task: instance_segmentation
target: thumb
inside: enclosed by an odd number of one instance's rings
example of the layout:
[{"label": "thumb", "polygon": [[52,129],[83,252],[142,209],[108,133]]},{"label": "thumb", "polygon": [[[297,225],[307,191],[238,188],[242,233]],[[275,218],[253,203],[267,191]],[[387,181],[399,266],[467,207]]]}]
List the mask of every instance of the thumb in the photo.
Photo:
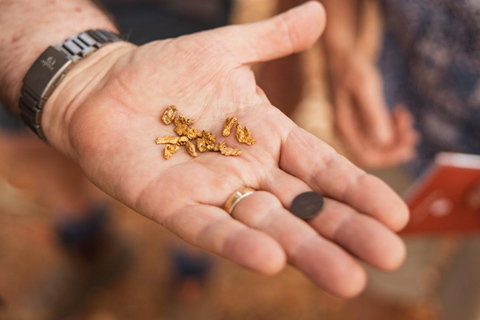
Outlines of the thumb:
[{"label": "thumb", "polygon": [[269,19],[254,23],[241,25],[235,25],[217,29],[210,34],[226,45],[229,51],[234,53],[238,63],[243,64],[252,64],[260,62],[267,61],[286,56],[307,49],[315,43],[323,31],[326,23],[326,15],[323,7],[318,1],[309,1],[309,2]]}]

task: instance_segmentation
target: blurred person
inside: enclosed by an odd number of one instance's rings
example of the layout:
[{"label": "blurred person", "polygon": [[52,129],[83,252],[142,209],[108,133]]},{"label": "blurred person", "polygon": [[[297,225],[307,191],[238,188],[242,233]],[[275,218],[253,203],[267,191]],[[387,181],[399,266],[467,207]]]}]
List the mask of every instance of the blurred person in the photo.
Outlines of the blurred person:
[{"label": "blurred person", "polygon": [[[479,3],[475,1],[412,1],[389,0],[379,1],[384,24],[383,37],[379,38],[377,56],[370,57],[358,46],[359,14],[363,2],[354,0],[334,1],[325,0],[324,4],[330,18],[324,39],[332,84],[332,97],[336,114],[336,123],[345,143],[357,161],[369,168],[386,168],[405,163],[400,171],[412,180],[425,170],[440,151],[480,154],[480,65],[479,61],[480,45]],[[477,236],[467,238],[443,265],[442,269],[450,271],[434,287],[435,294],[441,303],[441,317],[445,319],[476,319],[478,315],[477,301],[480,297],[480,290],[474,285],[460,287],[461,283],[465,284],[465,277],[479,279],[477,254],[479,245]],[[376,276],[375,286],[393,295],[417,304],[420,296],[432,294],[419,276],[432,269],[436,255],[442,255],[442,243],[428,239],[408,242],[411,255],[401,273],[395,274],[396,278]],[[474,187],[466,199],[467,204],[475,208],[480,198],[479,189]],[[461,293],[469,294],[469,298],[454,298]],[[414,267],[419,271],[416,276],[408,272]]]},{"label": "blurred person", "polygon": [[[315,283],[333,294],[345,297],[357,295],[365,285],[365,273],[357,258],[383,270],[396,269],[405,257],[403,244],[393,231],[401,229],[408,219],[408,212],[400,198],[381,181],[359,169],[323,142],[301,129],[271,105],[264,93],[257,85],[250,66],[301,51],[312,45],[322,32],[325,21],[323,7],[314,1],[260,23],[225,27],[138,46],[125,41],[114,41],[77,63],[47,100],[41,116],[41,127],[49,143],[79,164],[89,179],[106,192],[141,214],[161,224],[191,244],[231,260],[239,265],[264,274],[277,274],[288,262],[301,271]],[[102,29],[112,37],[118,30],[107,16],[88,0],[69,0],[60,2],[0,1],[0,7],[5,14],[0,18],[0,25],[9,26],[0,38],[0,95],[7,106],[18,113],[17,102],[22,85],[21,80],[35,60],[49,44],[58,43],[70,36],[86,30]],[[161,150],[153,143],[154,138],[170,133],[158,120],[167,105],[176,104],[182,112],[192,117],[199,128],[215,131],[214,122],[236,115],[240,122],[248,125],[258,142],[239,158],[225,158],[209,153],[194,159],[180,152],[168,161],[161,160]],[[325,195],[325,206],[320,215],[308,221],[299,220],[288,211],[292,200],[301,193],[312,189]],[[222,208],[230,194],[246,186],[257,190],[239,202],[231,216]]]},{"label": "blurred person", "polygon": [[[476,2],[443,1],[439,3],[426,0],[420,1],[406,1],[390,0],[380,1],[384,23],[384,36],[377,65],[376,59],[368,59],[363,51],[358,49],[356,41],[356,26],[360,1],[347,0],[343,1],[325,1],[325,6],[331,17],[325,36],[325,41],[333,84],[333,94],[337,115],[337,124],[347,143],[367,166],[376,168],[404,162],[412,158],[409,165],[413,173],[420,173],[439,151],[470,153],[480,153],[479,99],[480,81],[480,70],[478,58],[480,38],[480,26],[476,18],[479,8]],[[396,129],[402,124],[407,124],[401,135],[414,137],[413,131],[409,130],[413,120],[421,138],[413,158],[412,149],[413,143],[407,144],[403,151],[389,158],[369,159],[365,149],[379,155],[388,153],[388,147],[398,140]],[[393,110],[393,118],[389,112],[389,108]]]},{"label": "blurred person", "polygon": [[[353,0],[343,1],[325,1],[326,8],[331,15],[331,19],[324,40],[331,85],[332,100],[334,104],[335,118],[337,128],[353,158],[364,167],[373,168],[388,168],[410,160],[415,156],[415,149],[419,136],[413,125],[414,121],[409,107],[413,107],[407,101],[400,99],[390,101],[392,112],[388,109],[384,94],[384,86],[380,70],[376,67],[376,62],[380,48],[369,48],[371,52],[359,47],[358,38],[360,13],[364,2]],[[399,92],[408,86],[398,86]],[[381,46],[380,41],[370,47]],[[387,55],[391,62],[396,60]]]}]

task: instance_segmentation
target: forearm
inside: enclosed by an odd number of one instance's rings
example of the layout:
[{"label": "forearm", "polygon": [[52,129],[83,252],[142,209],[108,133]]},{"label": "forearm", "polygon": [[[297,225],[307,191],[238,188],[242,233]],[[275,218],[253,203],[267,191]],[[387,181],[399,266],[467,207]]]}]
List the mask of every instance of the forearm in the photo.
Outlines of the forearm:
[{"label": "forearm", "polygon": [[337,63],[341,64],[345,60],[346,56],[354,50],[356,40],[359,8],[359,0],[324,0],[322,1],[327,13],[327,24],[323,38],[326,46],[326,51],[333,68],[340,67],[334,65]]},{"label": "forearm", "polygon": [[59,0],[55,1],[37,0],[33,1],[27,0],[0,0],[0,27],[2,31],[0,35],[0,97],[6,106],[17,113],[18,101],[23,78],[30,67],[37,58],[48,46],[61,42],[71,35],[90,29],[104,29],[116,32],[116,28],[109,18],[90,0]]}]

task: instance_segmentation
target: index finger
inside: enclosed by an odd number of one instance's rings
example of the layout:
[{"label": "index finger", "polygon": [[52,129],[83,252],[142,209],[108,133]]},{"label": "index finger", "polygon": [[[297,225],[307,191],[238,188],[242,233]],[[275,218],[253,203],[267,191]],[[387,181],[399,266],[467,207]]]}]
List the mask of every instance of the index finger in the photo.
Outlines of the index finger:
[{"label": "index finger", "polygon": [[349,205],[361,212],[375,218],[391,229],[397,231],[403,228],[408,221],[409,213],[406,205],[398,195],[381,180],[365,172],[354,165],[344,157],[337,153],[333,148],[299,127],[295,127],[290,132],[282,144],[280,162],[280,167],[285,171],[303,180],[314,190],[332,198],[336,199]]}]

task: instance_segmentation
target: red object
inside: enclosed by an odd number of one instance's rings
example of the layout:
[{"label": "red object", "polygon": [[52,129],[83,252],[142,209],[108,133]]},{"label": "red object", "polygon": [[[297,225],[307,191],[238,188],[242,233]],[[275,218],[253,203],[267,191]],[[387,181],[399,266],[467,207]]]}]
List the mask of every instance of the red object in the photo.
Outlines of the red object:
[{"label": "red object", "polygon": [[439,153],[435,159],[434,163],[430,168],[414,185],[404,197],[411,211],[411,216],[408,225],[401,232],[402,234],[427,233],[462,233],[480,231],[480,212],[468,207],[466,199],[468,194],[480,181],[480,156],[454,153]]}]

